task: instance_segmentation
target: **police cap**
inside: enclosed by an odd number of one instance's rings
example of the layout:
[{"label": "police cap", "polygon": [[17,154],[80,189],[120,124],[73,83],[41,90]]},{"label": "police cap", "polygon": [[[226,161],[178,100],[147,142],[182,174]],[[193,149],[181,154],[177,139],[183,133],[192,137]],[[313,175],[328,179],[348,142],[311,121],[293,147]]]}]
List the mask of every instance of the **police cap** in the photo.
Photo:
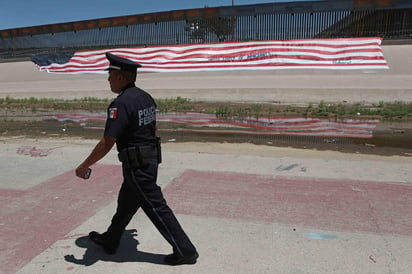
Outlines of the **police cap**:
[{"label": "police cap", "polygon": [[111,70],[118,70],[125,71],[136,72],[138,68],[142,67],[140,64],[128,59],[114,55],[114,54],[107,52],[106,54],[106,58],[107,58],[110,64],[108,68],[106,70],[110,71]]}]

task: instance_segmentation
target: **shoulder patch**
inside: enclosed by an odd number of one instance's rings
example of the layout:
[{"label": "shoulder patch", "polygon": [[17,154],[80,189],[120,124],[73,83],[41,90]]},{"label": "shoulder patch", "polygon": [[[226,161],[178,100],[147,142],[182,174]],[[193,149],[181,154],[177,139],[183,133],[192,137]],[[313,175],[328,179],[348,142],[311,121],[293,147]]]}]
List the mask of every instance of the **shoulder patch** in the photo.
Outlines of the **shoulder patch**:
[{"label": "shoulder patch", "polygon": [[117,119],[117,108],[109,108],[109,119]]}]

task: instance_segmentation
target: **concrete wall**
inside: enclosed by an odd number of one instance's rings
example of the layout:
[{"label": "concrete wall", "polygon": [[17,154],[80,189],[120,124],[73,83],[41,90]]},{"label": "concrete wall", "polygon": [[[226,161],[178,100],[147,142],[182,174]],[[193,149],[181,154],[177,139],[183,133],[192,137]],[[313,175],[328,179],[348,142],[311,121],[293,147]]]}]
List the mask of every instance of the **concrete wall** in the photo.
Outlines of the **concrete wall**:
[{"label": "concrete wall", "polygon": [[[389,70],[278,70],[256,71],[203,72],[181,73],[139,73],[137,85],[151,92],[155,98],[167,98],[179,96],[196,100],[269,102],[278,103],[317,103],[323,100],[327,102],[357,102],[376,103],[380,101],[412,101],[412,45],[387,45],[383,47],[384,54],[389,66]],[[102,98],[110,98],[115,96],[109,89],[106,75],[102,74],[72,75],[57,75],[38,71],[35,65],[30,62],[0,63],[0,99],[8,96],[16,98],[32,97],[45,98],[80,98],[88,96]]]}]

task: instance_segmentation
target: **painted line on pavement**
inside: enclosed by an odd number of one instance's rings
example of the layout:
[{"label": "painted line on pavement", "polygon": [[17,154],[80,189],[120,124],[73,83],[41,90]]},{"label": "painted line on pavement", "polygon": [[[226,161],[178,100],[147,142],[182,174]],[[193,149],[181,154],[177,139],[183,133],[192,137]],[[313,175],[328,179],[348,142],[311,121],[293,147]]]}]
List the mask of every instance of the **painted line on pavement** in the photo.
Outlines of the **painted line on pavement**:
[{"label": "painted line on pavement", "polygon": [[323,229],[323,230],[395,234],[406,235],[412,235],[412,184],[389,183],[343,180],[278,177],[227,172],[213,172],[188,170],[172,181],[165,190],[165,196],[171,207],[178,214],[215,217],[264,222],[277,223]]},{"label": "painted line on pavement", "polygon": [[113,165],[95,165],[92,176],[89,180],[83,180],[76,177],[73,170],[50,179],[28,190],[23,191],[19,190],[0,189],[0,201],[2,206],[0,215],[1,219],[0,228],[0,251],[2,255],[0,259],[0,273],[13,273],[29,262],[36,256],[92,216],[101,208],[113,201],[117,195],[122,180],[121,167]]}]

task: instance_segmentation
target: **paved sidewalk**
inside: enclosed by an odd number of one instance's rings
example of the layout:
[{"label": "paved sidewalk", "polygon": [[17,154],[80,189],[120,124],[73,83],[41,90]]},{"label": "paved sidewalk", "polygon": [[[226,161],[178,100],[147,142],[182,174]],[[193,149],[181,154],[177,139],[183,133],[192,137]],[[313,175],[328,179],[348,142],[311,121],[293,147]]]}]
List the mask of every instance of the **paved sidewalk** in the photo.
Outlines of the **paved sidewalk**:
[{"label": "paved sidewalk", "polygon": [[2,204],[0,273],[316,273],[408,273],[412,267],[410,259],[412,247],[412,157],[387,157],[260,146],[244,144],[176,143],[164,141],[164,162],[159,169],[159,183],[163,188],[167,199],[185,229],[199,249],[200,257],[197,265],[173,267],[163,264],[162,258],[172,250],[143,213],[139,211],[128,227],[117,254],[109,256],[85,237],[92,230],[104,231],[116,207],[116,197],[121,181],[121,173],[114,150],[93,169],[91,180],[85,181],[74,177],[74,168],[90,151],[96,142],[76,139],[47,139],[35,140],[15,138],[11,140],[0,139],[0,171],[2,175],[0,194]]}]

